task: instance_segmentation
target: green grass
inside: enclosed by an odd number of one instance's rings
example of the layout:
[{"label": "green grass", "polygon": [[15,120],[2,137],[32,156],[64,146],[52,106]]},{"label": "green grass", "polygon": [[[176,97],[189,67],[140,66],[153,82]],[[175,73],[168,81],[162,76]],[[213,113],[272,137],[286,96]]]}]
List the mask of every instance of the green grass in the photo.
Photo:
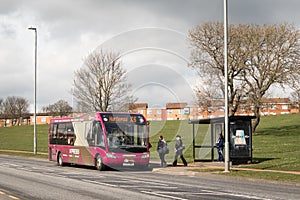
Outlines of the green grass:
[{"label": "green grass", "polygon": [[232,170],[229,175],[225,173],[225,175],[235,176],[249,178],[255,178],[269,180],[281,181],[292,182],[300,182],[300,175],[288,174],[279,173],[275,172],[262,172],[252,171],[248,171]]},{"label": "green grass", "polygon": [[183,143],[186,148],[184,155],[186,159],[189,163],[193,161],[192,148],[192,125],[188,124],[188,122],[186,121],[181,121],[177,120],[179,121],[151,121],[150,124],[150,143],[152,144],[151,153],[151,158],[156,158],[158,159],[159,157],[156,151],[157,147],[157,144],[159,135],[163,135],[169,147],[170,151],[170,153],[166,155],[165,160],[166,158],[167,162],[172,162],[174,157],[174,149],[173,151],[176,141],[176,135],[180,135],[182,138]]},{"label": "green grass", "polygon": [[224,173],[224,169],[214,168],[202,168],[204,169],[199,168],[201,169],[193,169],[192,171],[198,172],[207,173],[219,174],[229,176],[235,176],[247,178],[255,178],[267,180],[279,181],[296,182],[300,182],[300,180],[299,175],[290,174],[286,174],[274,172],[267,172],[247,171],[235,170],[231,170],[230,173]]},{"label": "green grass", "polygon": [[[262,118],[255,134],[253,134],[253,164],[246,165],[237,167],[243,167],[261,169],[296,171],[300,172],[300,114],[292,114],[290,115],[266,116]],[[186,121],[150,121],[150,141],[152,145],[151,152],[151,158],[158,159],[158,155],[156,151],[158,138],[159,134],[164,136],[170,148],[170,153],[166,155],[166,159],[169,163],[173,161],[174,153],[173,149],[175,144],[175,138],[177,134],[181,135],[186,148],[184,155],[188,162],[193,162],[192,147],[192,126]],[[0,127],[0,150],[6,150],[33,151],[33,126],[21,126],[17,127]],[[232,170],[232,175],[278,180],[288,180],[300,182],[300,176],[278,173],[267,172],[237,171]],[[47,153],[47,137],[49,125],[37,125],[37,151]],[[196,135],[196,144],[206,144],[210,134],[208,125],[199,125]]]},{"label": "green grass", "polygon": [[263,117],[255,135],[253,137],[253,161],[257,165],[251,165],[251,167],[262,169],[266,169],[300,171],[300,144],[299,146],[300,138],[300,114],[295,114],[291,115],[283,115]]},{"label": "green grass", "polygon": [[[17,126],[13,127],[1,127],[0,130],[0,149],[8,150],[29,151],[33,151],[33,139],[34,133],[33,126]],[[47,152],[48,131],[49,125],[37,125],[37,151],[40,152]]]}]

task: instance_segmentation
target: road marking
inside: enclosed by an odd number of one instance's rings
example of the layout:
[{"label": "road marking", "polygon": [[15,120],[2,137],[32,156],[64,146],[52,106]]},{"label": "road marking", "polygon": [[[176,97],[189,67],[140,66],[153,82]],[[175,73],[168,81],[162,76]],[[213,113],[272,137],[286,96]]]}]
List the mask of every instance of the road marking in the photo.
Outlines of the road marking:
[{"label": "road marking", "polygon": [[8,195],[4,192],[0,191],[0,195],[6,195],[10,198],[15,200],[19,200],[19,198],[11,195]]},{"label": "road marking", "polygon": [[167,189],[175,189],[179,188],[175,186],[162,186],[164,187],[160,186],[155,186],[151,185],[153,186],[147,185],[142,185],[144,186],[138,185],[120,185],[120,187],[125,188],[145,188],[143,189],[148,188],[152,188]]},{"label": "road marking", "polygon": [[34,171],[28,168],[21,167],[17,169],[30,172]]},{"label": "road marking", "polygon": [[154,192],[144,191],[140,191],[143,193],[157,196],[162,197],[173,199],[182,200],[189,200],[187,199],[186,199],[178,197],[167,195],[161,194]]},{"label": "road marking", "polygon": [[18,200],[20,199],[16,197],[11,195],[9,195],[7,196],[13,199]]},{"label": "road marking", "polygon": [[95,181],[85,179],[81,179],[82,181],[96,184],[107,186],[114,187],[119,187],[117,185],[109,184]]},{"label": "road marking", "polygon": [[141,183],[154,185],[159,186],[168,186],[168,184],[158,182],[152,181],[137,180],[129,179],[122,179],[122,180],[130,182]]},{"label": "road marking", "polygon": [[218,191],[202,190],[203,191],[209,193],[213,195],[222,196],[226,195],[228,196],[241,197],[245,199],[245,198],[248,199],[266,200],[272,200],[270,199],[269,199],[261,197],[254,196],[248,195],[237,194],[222,192]]}]

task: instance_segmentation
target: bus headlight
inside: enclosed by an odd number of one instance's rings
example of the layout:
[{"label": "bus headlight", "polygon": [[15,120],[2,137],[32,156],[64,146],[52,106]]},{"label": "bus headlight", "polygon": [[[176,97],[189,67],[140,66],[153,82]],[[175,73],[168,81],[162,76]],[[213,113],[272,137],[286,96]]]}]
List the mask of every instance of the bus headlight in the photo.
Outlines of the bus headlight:
[{"label": "bus headlight", "polygon": [[144,154],[140,157],[143,158],[149,158],[150,156],[151,155],[147,153],[145,154]]},{"label": "bus headlight", "polygon": [[114,154],[110,153],[107,153],[106,156],[107,158],[111,158],[116,159],[117,158]]}]

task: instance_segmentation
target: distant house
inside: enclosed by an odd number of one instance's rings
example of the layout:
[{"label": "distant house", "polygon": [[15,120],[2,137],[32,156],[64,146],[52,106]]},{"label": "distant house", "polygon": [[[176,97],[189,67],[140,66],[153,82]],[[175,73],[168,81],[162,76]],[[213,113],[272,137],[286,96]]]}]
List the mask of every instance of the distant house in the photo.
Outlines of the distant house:
[{"label": "distant house", "polygon": [[147,110],[147,114],[146,116],[148,120],[152,120],[161,121],[167,120],[166,108],[148,108]]},{"label": "distant house", "polygon": [[167,120],[187,120],[189,115],[189,108],[187,107],[187,103],[167,103],[166,106],[167,116]]},{"label": "distant house", "polygon": [[[166,107],[162,108],[148,108],[148,103],[133,103],[129,104],[129,112],[138,113],[142,114],[149,120],[163,121],[166,120],[194,120],[198,119],[219,117],[224,116],[224,100],[212,100],[209,103],[209,107],[202,108],[197,105],[189,105],[184,102],[174,102],[166,103]],[[261,115],[275,115],[286,114],[299,113],[299,102],[291,102],[289,98],[264,98],[262,102]],[[12,119],[12,117],[4,114],[0,114],[0,127],[6,126],[23,125],[34,125],[33,113],[26,113],[19,119]],[[246,101],[241,103],[235,115],[239,116],[244,115],[253,115],[253,106]],[[37,113],[37,124],[49,124],[50,120],[53,117],[46,113]],[[74,116],[78,115],[78,113],[71,114]]]},{"label": "distant house", "polygon": [[129,112],[137,113],[141,114],[145,116],[147,115],[148,104],[146,103],[132,103],[130,104],[129,105]]},{"label": "distant house", "polygon": [[188,119],[193,120],[195,120],[203,118],[208,118],[208,113],[206,112],[202,112],[204,111],[200,108],[199,107],[198,105],[191,105],[189,106],[189,105],[187,106],[189,110],[189,115]]},{"label": "distant house", "polygon": [[[156,121],[165,120],[193,120],[207,118],[222,117],[225,113],[224,100],[212,100],[209,107],[202,108],[197,105],[189,105],[184,102],[173,102],[167,103],[165,108],[148,108],[146,103],[137,103],[135,106],[135,112],[141,113],[149,120],[158,120]],[[263,105],[261,109],[261,115],[277,115],[282,114],[299,113],[298,104],[294,104],[287,98],[263,98]],[[243,101],[239,107],[235,115],[239,116],[248,115],[254,115],[253,111],[254,107],[246,101]]]},{"label": "distant house", "polygon": [[[36,124],[50,124],[50,119],[53,117],[46,114],[37,114],[36,119]],[[34,123],[34,116],[30,116],[30,123],[28,124],[33,125]]]},{"label": "distant house", "polygon": [[[20,119],[12,119],[12,116],[0,115],[0,127],[12,126],[21,125],[33,125],[34,123],[34,115],[31,113],[24,113]],[[50,116],[46,113],[37,113],[36,116],[36,124],[49,124],[52,117],[53,116]]]},{"label": "distant house", "polygon": [[286,114],[291,114],[292,104],[289,98],[264,98],[263,101],[263,105],[261,109],[261,114],[264,115],[273,115]]}]

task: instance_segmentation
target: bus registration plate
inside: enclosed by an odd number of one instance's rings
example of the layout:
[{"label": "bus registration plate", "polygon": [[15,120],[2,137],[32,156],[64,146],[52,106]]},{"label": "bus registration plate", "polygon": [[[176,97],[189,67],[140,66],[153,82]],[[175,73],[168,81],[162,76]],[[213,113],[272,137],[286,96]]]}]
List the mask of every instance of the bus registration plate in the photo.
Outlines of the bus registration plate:
[{"label": "bus registration plate", "polygon": [[126,158],[125,160],[124,158],[123,166],[134,166],[134,160],[131,160]]}]

